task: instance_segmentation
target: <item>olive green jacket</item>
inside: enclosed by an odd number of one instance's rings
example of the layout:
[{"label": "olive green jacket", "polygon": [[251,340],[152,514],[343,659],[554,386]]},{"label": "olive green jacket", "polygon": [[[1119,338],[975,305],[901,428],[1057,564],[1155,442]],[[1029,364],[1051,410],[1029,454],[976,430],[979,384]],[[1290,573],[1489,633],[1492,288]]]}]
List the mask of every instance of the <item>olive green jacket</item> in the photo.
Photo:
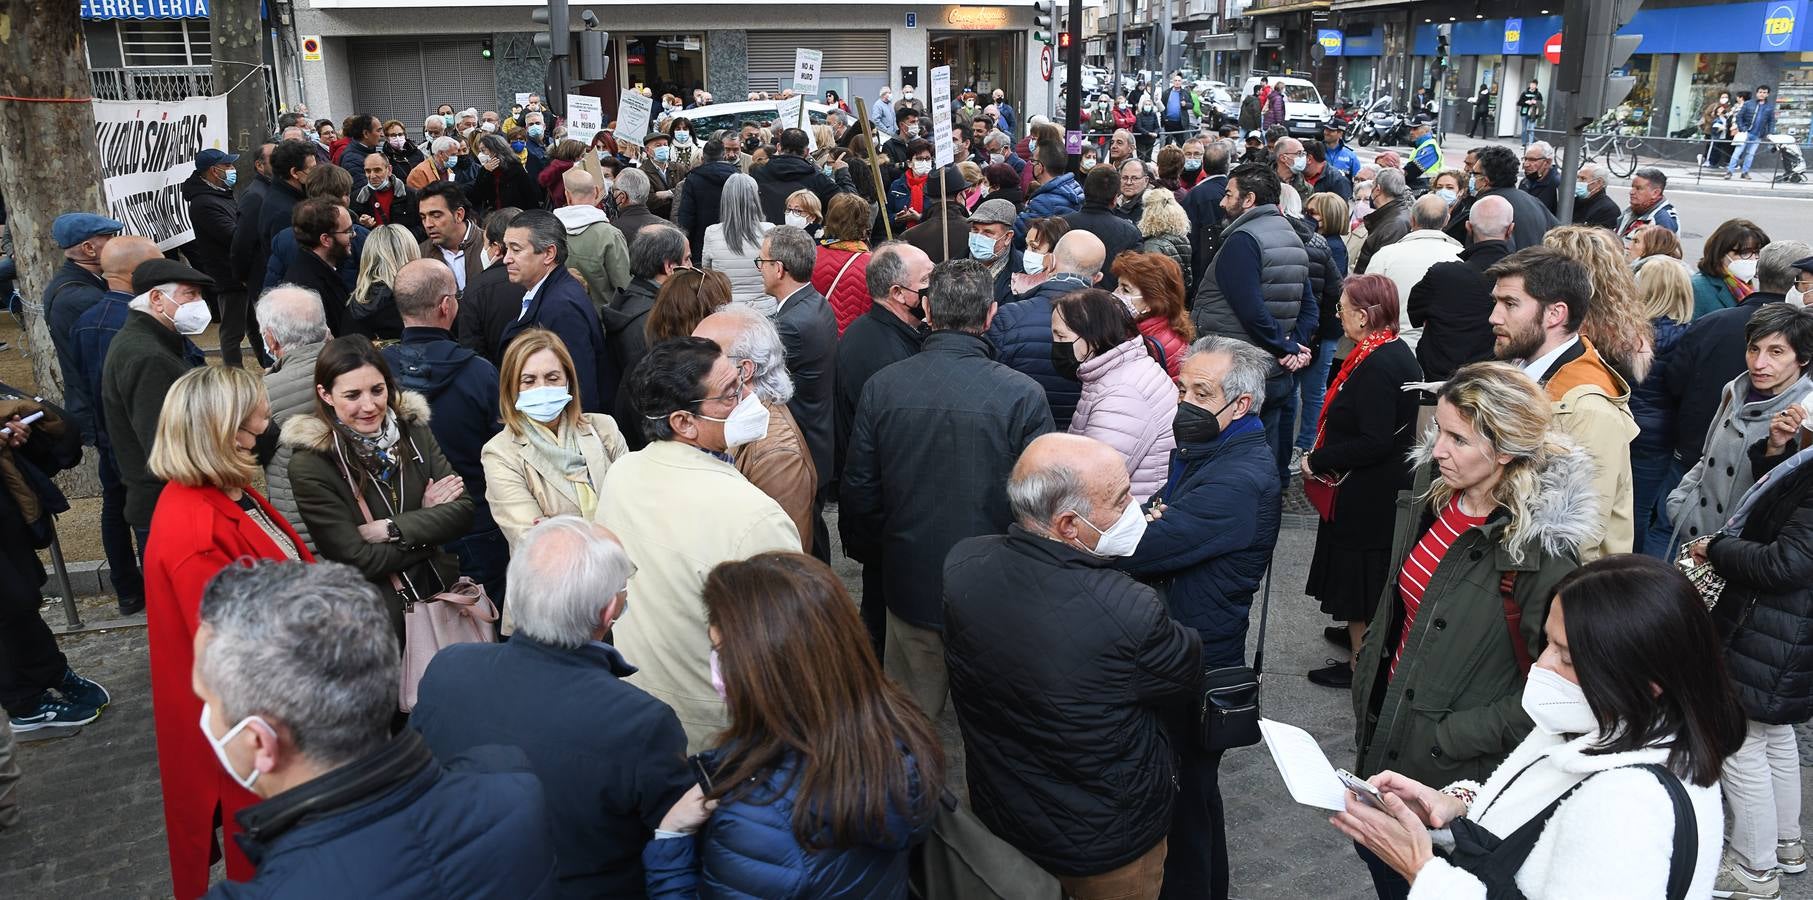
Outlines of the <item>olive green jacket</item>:
[{"label": "olive green jacket", "polygon": [[1520,704],[1524,681],[1510,637],[1500,590],[1503,573],[1516,572],[1512,598],[1521,611],[1521,632],[1532,660],[1542,652],[1544,620],[1556,583],[1577,566],[1579,548],[1596,540],[1597,508],[1593,462],[1565,436],[1552,432],[1551,438],[1569,449],[1551,456],[1541,469],[1539,490],[1527,503],[1527,525],[1516,554],[1503,542],[1511,514],[1501,507],[1485,523],[1462,534],[1443,557],[1426,590],[1394,676],[1388,674],[1405,618],[1396,575],[1436,515],[1423,498],[1435,473],[1427,440],[1412,454],[1418,465],[1415,488],[1399,495],[1390,580],[1369,626],[1355,668],[1353,691],[1358,757],[1354,772],[1364,778],[1387,768],[1436,787],[1463,779],[1483,782],[1533,726]]}]

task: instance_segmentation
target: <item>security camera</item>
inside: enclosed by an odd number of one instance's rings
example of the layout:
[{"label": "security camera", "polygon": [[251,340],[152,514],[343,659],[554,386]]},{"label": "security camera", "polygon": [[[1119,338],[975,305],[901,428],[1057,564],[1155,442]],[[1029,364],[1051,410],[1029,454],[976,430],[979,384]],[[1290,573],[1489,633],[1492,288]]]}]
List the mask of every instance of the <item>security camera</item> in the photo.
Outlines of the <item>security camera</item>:
[{"label": "security camera", "polygon": [[587,29],[595,29],[599,27],[600,23],[596,14],[591,10],[588,9],[583,11],[581,16],[582,22]]}]

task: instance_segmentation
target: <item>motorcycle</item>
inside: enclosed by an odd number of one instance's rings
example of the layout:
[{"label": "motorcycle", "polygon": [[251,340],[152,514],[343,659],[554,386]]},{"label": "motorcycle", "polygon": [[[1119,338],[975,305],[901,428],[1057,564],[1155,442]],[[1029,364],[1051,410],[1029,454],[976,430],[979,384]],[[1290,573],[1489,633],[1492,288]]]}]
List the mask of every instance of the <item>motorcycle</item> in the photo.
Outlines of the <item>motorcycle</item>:
[{"label": "motorcycle", "polygon": [[1359,123],[1358,143],[1362,146],[1367,146],[1376,141],[1383,145],[1391,145],[1401,143],[1406,120],[1396,110],[1390,95],[1382,95],[1372,102],[1361,117],[1355,120]]}]

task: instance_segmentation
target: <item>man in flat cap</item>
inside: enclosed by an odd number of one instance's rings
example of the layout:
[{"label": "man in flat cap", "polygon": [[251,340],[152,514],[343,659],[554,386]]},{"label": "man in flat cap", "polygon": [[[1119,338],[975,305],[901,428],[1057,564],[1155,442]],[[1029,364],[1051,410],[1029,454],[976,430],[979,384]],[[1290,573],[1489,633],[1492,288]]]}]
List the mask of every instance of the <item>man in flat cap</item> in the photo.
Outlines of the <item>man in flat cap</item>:
[{"label": "man in flat cap", "polygon": [[[81,376],[73,354],[73,332],[75,323],[81,314],[99,302],[107,287],[101,272],[101,251],[109,239],[125,230],[122,223],[94,213],[77,212],[60,215],[52,224],[52,235],[67,260],[54,274],[44,293],[42,304],[65,386]],[[65,410],[69,418],[81,429],[84,443],[93,443],[99,414],[79,392],[71,392],[66,398]]]},{"label": "man in flat cap", "polygon": [[215,286],[212,278],[179,262],[161,258],[143,262],[134,270],[131,284],[134,294],[126,322],[112,339],[103,364],[101,399],[107,431],[127,497],[123,516],[134,531],[141,554],[146,543],[154,507],[164,484],[150,472],[147,465],[164,399],[175,380],[190,369],[205,364],[204,356],[189,338],[204,331],[211,319],[202,292]]},{"label": "man in flat cap", "polygon": [[996,302],[1004,304],[1012,300],[1011,275],[1022,271],[1023,261],[1022,252],[1013,248],[1013,226],[1017,212],[1013,204],[1005,199],[997,198],[983,201],[968,216],[968,247],[971,258],[987,263],[994,280],[994,294]]}]

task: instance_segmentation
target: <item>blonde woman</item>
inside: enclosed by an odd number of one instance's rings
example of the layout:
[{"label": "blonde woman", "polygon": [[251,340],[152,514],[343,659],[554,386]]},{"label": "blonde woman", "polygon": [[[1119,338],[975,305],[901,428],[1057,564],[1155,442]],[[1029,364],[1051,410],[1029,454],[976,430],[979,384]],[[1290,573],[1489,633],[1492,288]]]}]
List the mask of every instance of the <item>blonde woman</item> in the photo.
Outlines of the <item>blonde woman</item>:
[{"label": "blonde woman", "polygon": [[810,190],[803,189],[792,192],[785,200],[784,224],[803,229],[815,240],[820,236],[823,219],[823,208],[817,195]]},{"label": "blonde woman", "polygon": [[374,342],[400,340],[402,324],[391,287],[404,264],[420,258],[419,244],[406,227],[393,224],[377,228],[367,237],[360,260],[358,277],[343,320],[347,333],[364,335]]},{"label": "blonde woman", "polygon": [[1693,314],[1693,283],[1688,267],[1662,258],[1641,266],[1635,275],[1636,293],[1653,330],[1653,364],[1649,375],[1633,389],[1628,407],[1640,430],[1629,446],[1633,487],[1633,551],[1659,557],[1665,557],[1672,527],[1666,512],[1667,497],[1684,476],[1686,467],[1675,468],[1673,440],[1675,408],[1666,392],[1661,375],[1667,359],[1686,330]]},{"label": "blonde woman", "polygon": [[[1544,623],[1557,583],[1577,566],[1579,548],[1597,542],[1598,500],[1593,486],[1594,462],[1562,433],[1552,430],[1551,402],[1533,380],[1511,363],[1478,363],[1461,368],[1437,393],[1435,422],[1412,454],[1416,470],[1413,491],[1400,499],[1387,588],[1367,629],[1352,679],[1358,754],[1352,771],[1363,779],[1389,769],[1423,783],[1483,782],[1533,727],[1520,702],[1529,663],[1544,651]],[[1380,897],[1405,896],[1409,886],[1389,866],[1362,849]]]},{"label": "blonde woman", "polygon": [[[153,516],[144,567],[154,720],[171,876],[176,897],[198,897],[207,890],[211,858],[224,848],[228,878],[245,881],[254,871],[233,836],[239,830],[235,812],[259,800],[221,767],[198,725],[206,709],[191,686],[195,630],[203,589],[219,571],[243,559],[314,560],[300,536],[252,485],[261,473],[252,452],[254,443],[270,424],[270,406],[260,379],[240,367],[204,366],[178,377],[165,398],[147,466],[166,483]],[[224,825],[222,840],[215,839],[216,818]]]},{"label": "blonde woman", "polygon": [[543,518],[571,514],[591,520],[596,512],[599,490],[609,465],[629,451],[616,423],[608,414],[584,412],[570,352],[558,336],[545,329],[531,328],[519,335],[506,350],[500,368],[500,414],[505,428],[486,443],[480,455],[486,478],[486,497],[493,516],[512,549],[527,530]]},{"label": "blonde woman", "polygon": [[1147,253],[1159,253],[1174,259],[1183,275],[1185,296],[1192,296],[1190,225],[1188,215],[1176,200],[1173,191],[1163,188],[1151,188],[1143,193],[1143,211],[1136,223],[1144,240],[1138,250]]},{"label": "blonde woman", "polygon": [[1650,371],[1654,356],[1652,327],[1639,299],[1624,249],[1612,233],[1596,226],[1568,225],[1551,229],[1543,238],[1544,245],[1557,250],[1586,266],[1593,282],[1591,304],[1578,332],[1590,339],[1603,358],[1630,384],[1641,383]]}]

